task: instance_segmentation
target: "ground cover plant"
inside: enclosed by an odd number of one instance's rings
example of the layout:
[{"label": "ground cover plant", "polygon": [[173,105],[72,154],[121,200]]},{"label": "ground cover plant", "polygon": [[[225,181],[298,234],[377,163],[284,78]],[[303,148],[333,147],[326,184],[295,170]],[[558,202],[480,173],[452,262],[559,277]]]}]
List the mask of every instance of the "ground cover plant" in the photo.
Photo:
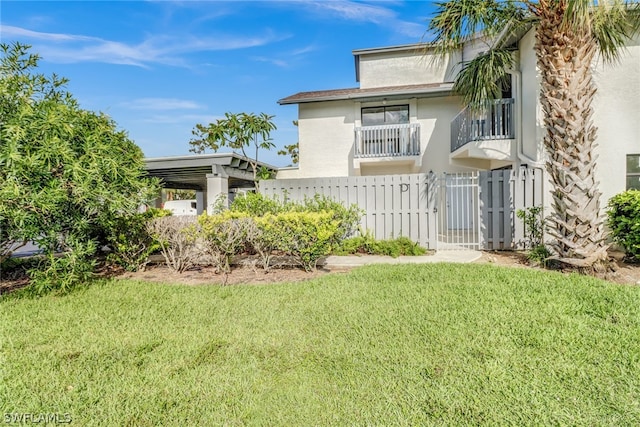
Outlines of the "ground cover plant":
[{"label": "ground cover plant", "polygon": [[333,255],[348,255],[357,254],[384,255],[396,258],[400,256],[418,256],[427,254],[428,250],[422,247],[418,243],[411,241],[408,237],[402,236],[394,239],[380,240],[376,240],[372,233],[368,229],[365,233],[361,231],[359,235],[342,240],[333,251]]},{"label": "ground cover plant", "polygon": [[105,281],[63,296],[49,295],[36,299],[10,297],[0,300],[1,350],[0,412],[69,414],[77,425],[509,425],[638,425],[640,421],[640,287],[614,285],[590,277],[483,265],[428,264],[365,267],[347,274],[329,275],[308,282],[261,286],[186,286],[118,280]]},{"label": "ground cover plant", "polygon": [[615,196],[609,201],[607,215],[608,213],[608,224],[610,228],[613,239],[617,243],[625,250],[626,256],[630,261],[640,262],[640,190],[629,190]]}]

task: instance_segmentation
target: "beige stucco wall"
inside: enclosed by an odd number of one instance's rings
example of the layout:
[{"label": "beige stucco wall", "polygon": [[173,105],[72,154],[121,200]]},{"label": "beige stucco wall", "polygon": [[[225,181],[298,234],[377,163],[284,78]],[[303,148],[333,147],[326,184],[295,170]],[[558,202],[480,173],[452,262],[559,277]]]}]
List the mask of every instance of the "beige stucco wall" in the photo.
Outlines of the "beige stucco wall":
[{"label": "beige stucco wall", "polygon": [[293,179],[300,178],[300,169],[297,167],[293,168],[282,168],[278,170],[276,175],[276,179]]},{"label": "beige stucco wall", "polygon": [[594,103],[594,123],[598,127],[596,152],[599,156],[596,171],[605,204],[613,195],[625,190],[626,182],[626,154],[640,154],[640,36],[628,44],[619,64],[609,65],[604,65],[600,62],[594,65],[594,79],[598,89]]},{"label": "beige stucco wall", "polygon": [[[597,128],[597,146],[595,150],[597,157],[596,174],[603,194],[601,201],[604,206],[613,195],[625,190],[626,180],[626,154],[640,154],[640,36],[628,43],[627,48],[623,54],[620,63],[604,65],[599,61],[593,65],[594,80],[598,89],[593,105],[594,111],[594,123]],[[544,134],[544,125],[542,121],[542,112],[539,99],[539,80],[534,49],[534,31],[532,30],[520,40],[519,53],[519,65],[522,75],[522,139],[524,155],[543,162],[545,156],[542,141]]]},{"label": "beige stucco wall", "polygon": [[417,119],[421,126],[421,143],[422,163],[421,171],[424,172],[432,171],[437,172],[452,172],[468,170],[459,166],[449,163],[450,145],[450,134],[451,136],[450,124],[454,117],[461,111],[463,107],[458,97],[439,97],[437,98],[431,98],[419,99],[417,103]]},{"label": "beige stucco wall", "polygon": [[444,59],[439,59],[432,54],[412,49],[412,50],[377,53],[372,53],[360,56],[360,87],[364,89],[368,88],[449,82],[453,81],[455,67],[460,61],[460,54]]},{"label": "beige stucco wall", "polygon": [[298,125],[300,146],[299,169],[282,170],[277,178],[294,178],[360,175],[372,175],[398,173],[461,171],[470,169],[449,162],[450,146],[450,122],[462,108],[458,97],[440,97],[435,98],[397,100],[390,104],[410,104],[410,122],[420,124],[421,159],[417,163],[411,159],[402,163],[398,160],[372,160],[361,164],[359,169],[354,168],[353,153],[354,127],[360,125],[360,107],[381,104],[374,102],[362,103],[351,101],[341,101],[300,104]]},{"label": "beige stucco wall", "polygon": [[299,104],[298,130],[299,134],[299,168],[298,177],[302,178],[309,177],[319,177],[348,176],[351,166],[354,135],[354,112],[353,101],[333,101],[325,102]]},{"label": "beige stucco wall", "polygon": [[526,157],[521,162],[527,163],[526,158],[529,158],[539,162],[544,160],[544,150],[541,143],[544,133],[544,124],[542,120],[542,112],[539,100],[539,74],[537,70],[537,61],[534,49],[535,37],[534,31],[532,29],[522,38],[519,44],[519,53],[518,64],[521,75],[521,94],[520,99],[522,110],[521,136],[522,146],[521,150]]}]

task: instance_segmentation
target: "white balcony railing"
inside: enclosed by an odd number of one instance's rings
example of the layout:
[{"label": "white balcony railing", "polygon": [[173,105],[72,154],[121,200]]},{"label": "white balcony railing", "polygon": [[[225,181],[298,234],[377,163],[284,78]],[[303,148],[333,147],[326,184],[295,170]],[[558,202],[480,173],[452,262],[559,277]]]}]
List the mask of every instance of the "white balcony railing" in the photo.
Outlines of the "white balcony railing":
[{"label": "white balcony railing", "polygon": [[469,108],[465,108],[455,117],[451,123],[451,152],[455,151],[459,148],[472,141],[510,139],[515,139],[514,124],[514,116],[513,112],[514,100],[513,98],[491,100],[479,111],[475,111]]},{"label": "white balcony railing", "polygon": [[355,130],[354,157],[359,158],[382,157],[409,156],[420,156],[420,125],[416,123],[402,124],[356,127]]}]

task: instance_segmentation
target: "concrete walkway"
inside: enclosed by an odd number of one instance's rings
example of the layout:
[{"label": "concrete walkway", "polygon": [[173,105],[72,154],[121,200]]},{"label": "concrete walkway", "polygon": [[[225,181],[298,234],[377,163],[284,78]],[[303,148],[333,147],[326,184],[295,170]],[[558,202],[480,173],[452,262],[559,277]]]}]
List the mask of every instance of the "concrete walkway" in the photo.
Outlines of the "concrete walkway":
[{"label": "concrete walkway", "polygon": [[448,251],[437,251],[434,255],[416,256],[401,256],[397,258],[386,256],[367,255],[359,256],[331,256],[327,257],[323,264],[326,267],[332,267],[336,268],[343,267],[353,267],[374,264],[409,264],[432,263],[446,262],[455,263],[470,263],[479,259],[482,255],[481,251],[467,250],[452,250]]}]

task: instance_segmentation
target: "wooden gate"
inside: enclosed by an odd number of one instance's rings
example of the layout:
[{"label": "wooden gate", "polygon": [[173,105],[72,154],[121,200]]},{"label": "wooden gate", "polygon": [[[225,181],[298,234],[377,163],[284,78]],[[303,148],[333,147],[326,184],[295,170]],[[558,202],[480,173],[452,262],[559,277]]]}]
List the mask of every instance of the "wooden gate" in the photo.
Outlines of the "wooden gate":
[{"label": "wooden gate", "polygon": [[517,170],[504,170],[463,173],[394,175],[262,180],[259,184],[259,190],[262,194],[299,201],[320,194],[330,197],[346,205],[356,204],[366,212],[361,221],[362,228],[370,230],[378,240],[405,236],[427,248],[441,250],[470,249],[516,249],[524,240],[524,230],[522,222],[516,218],[516,210],[543,205],[543,170],[522,168]]}]

